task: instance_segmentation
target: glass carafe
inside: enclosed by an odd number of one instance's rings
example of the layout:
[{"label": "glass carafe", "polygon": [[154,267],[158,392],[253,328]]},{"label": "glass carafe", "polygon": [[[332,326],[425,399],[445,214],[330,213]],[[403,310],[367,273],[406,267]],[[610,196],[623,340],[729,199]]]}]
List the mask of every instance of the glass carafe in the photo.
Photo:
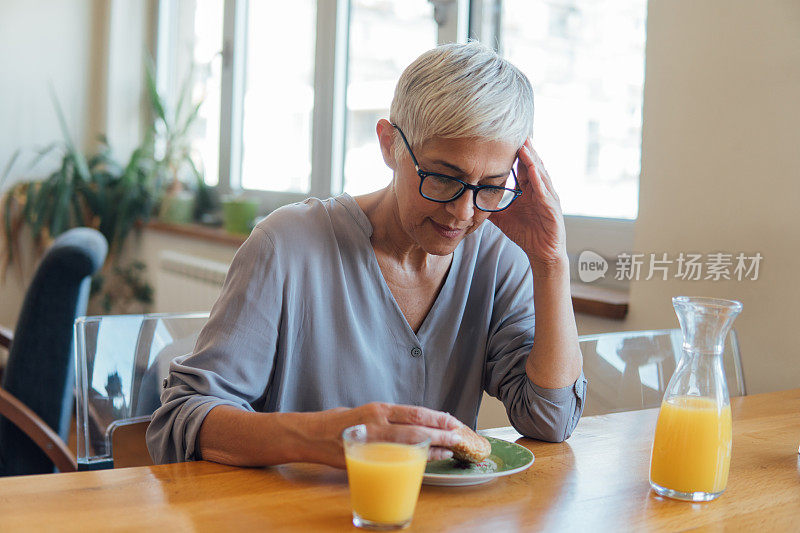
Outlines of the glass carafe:
[{"label": "glass carafe", "polygon": [[730,462],[732,433],[730,401],[722,361],[722,354],[726,338],[734,320],[743,307],[740,302],[728,300],[679,296],[673,299],[673,305],[679,320],[683,335],[682,356],[666,389],[657,423],[651,456],[650,485],[657,494],[681,500],[696,501],[708,501],[720,496],[726,487]]}]

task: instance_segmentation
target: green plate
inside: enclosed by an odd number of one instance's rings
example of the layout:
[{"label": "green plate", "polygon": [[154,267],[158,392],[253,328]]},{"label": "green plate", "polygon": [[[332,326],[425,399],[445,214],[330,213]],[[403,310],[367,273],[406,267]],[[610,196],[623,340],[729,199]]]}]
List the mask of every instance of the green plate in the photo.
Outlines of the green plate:
[{"label": "green plate", "polygon": [[429,485],[458,486],[481,484],[490,481],[495,478],[521,472],[528,468],[534,461],[534,455],[530,450],[518,444],[491,437],[487,437],[492,446],[491,456],[481,463],[465,465],[452,459],[428,462],[423,479],[423,483]]}]

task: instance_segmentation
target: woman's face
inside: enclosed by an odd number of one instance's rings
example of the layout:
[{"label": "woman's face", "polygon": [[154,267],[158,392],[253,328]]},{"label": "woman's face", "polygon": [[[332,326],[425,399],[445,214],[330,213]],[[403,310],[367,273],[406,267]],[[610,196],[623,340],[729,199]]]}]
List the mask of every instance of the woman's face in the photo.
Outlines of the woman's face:
[{"label": "woman's face", "polygon": [[[422,197],[419,192],[420,180],[407,149],[396,164],[393,182],[402,228],[412,241],[426,252],[435,255],[447,255],[453,252],[461,240],[480,226],[492,214],[475,208],[472,191],[467,190],[456,200],[446,203],[437,203]],[[413,150],[422,171],[441,173],[475,185],[503,185],[516,158],[517,148],[509,143],[471,139],[433,139]]]}]

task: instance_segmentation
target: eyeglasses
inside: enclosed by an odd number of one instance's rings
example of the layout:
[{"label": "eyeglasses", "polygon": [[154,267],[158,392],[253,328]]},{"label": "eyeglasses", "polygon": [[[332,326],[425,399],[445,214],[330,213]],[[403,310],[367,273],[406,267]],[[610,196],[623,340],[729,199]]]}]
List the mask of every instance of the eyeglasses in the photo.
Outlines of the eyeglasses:
[{"label": "eyeglasses", "polygon": [[418,162],[402,130],[396,124],[392,124],[400,134],[411,156],[417,173],[420,178],[419,192],[426,199],[440,203],[448,203],[457,199],[467,190],[473,191],[473,203],[478,210],[489,212],[501,211],[509,207],[514,200],[522,195],[513,167],[506,181],[507,186],[513,177],[514,188],[509,188],[492,185],[475,186],[453,177],[442,174],[424,171],[420,169]]}]

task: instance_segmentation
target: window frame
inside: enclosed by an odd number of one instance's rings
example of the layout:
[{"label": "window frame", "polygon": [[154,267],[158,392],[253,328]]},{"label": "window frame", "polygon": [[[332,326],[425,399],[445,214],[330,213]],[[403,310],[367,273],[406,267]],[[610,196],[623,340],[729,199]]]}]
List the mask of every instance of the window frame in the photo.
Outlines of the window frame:
[{"label": "window frame", "polygon": [[219,190],[224,194],[236,194],[258,200],[263,211],[268,212],[288,203],[301,201],[310,196],[325,198],[341,187],[343,171],[347,53],[349,0],[316,0],[316,19],[314,82],[314,103],[312,117],[311,165],[310,190],[306,193],[245,189],[241,187],[243,105],[246,82],[247,0],[225,0],[225,15],[223,25],[222,104],[220,138]]}]

